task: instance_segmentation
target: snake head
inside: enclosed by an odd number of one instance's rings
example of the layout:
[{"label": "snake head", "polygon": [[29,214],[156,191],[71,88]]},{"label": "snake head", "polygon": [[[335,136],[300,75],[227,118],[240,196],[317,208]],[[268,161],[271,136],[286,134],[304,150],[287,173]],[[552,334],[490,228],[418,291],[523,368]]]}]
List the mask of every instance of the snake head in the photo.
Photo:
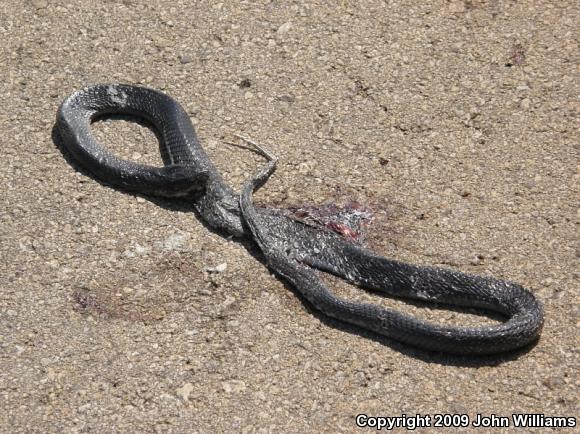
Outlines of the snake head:
[{"label": "snake head", "polygon": [[158,192],[164,196],[175,197],[185,196],[194,193],[204,191],[210,174],[206,171],[195,170],[197,169],[193,166],[177,164],[172,164],[161,169],[165,183],[163,186],[163,191]]}]

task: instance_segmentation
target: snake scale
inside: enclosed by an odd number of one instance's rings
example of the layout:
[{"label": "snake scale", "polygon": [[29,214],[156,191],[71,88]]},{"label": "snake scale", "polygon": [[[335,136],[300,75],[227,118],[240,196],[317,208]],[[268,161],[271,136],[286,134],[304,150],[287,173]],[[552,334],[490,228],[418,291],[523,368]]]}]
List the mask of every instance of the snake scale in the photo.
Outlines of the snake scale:
[{"label": "snake scale", "polygon": [[[434,267],[413,265],[385,258],[365,249],[334,232],[303,223],[275,209],[254,206],[251,194],[268,179],[275,169],[276,160],[263,149],[262,154],[270,160],[245,185],[240,194],[228,186],[201,146],[187,114],[177,102],[167,95],[152,89],[128,85],[103,84],[91,86],[73,93],[59,106],[55,128],[62,144],[79,164],[105,183],[121,189],[151,195],[190,198],[199,215],[210,227],[234,236],[253,240],[260,248],[270,269],[290,282],[316,309],[331,317],[423,349],[459,354],[490,354],[513,350],[537,341],[543,325],[543,309],[532,293],[516,283]],[[447,326],[424,321],[404,313],[367,303],[349,301],[333,294],[322,281],[317,270],[331,273],[355,285],[394,296],[463,307],[474,307],[499,313],[506,320],[497,324],[474,327]],[[156,131],[164,157],[165,166],[157,167],[138,164],[115,157],[96,141],[91,132],[91,123],[100,116],[117,114],[136,116],[148,122]]]}]

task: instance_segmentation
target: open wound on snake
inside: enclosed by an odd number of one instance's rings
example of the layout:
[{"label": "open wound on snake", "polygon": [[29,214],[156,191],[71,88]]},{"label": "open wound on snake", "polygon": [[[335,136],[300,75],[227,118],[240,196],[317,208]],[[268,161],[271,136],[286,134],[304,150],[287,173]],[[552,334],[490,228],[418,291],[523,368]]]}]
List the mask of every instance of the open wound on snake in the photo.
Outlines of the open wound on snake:
[{"label": "open wound on snake", "polygon": [[373,214],[370,209],[355,201],[350,201],[343,205],[338,205],[334,203],[326,203],[320,206],[308,205],[294,206],[286,209],[286,215],[294,219],[310,225],[332,231],[342,236],[346,239],[353,242],[363,243],[365,238],[365,228],[372,220]]}]

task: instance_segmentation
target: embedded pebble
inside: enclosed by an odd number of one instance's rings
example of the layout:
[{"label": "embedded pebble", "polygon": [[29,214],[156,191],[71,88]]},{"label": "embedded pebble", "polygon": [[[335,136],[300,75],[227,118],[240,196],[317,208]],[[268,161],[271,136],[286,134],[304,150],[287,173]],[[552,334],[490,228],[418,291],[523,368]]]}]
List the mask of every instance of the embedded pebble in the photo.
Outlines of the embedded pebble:
[{"label": "embedded pebble", "polygon": [[207,267],[206,270],[207,271],[211,273],[223,273],[227,268],[227,263],[222,263],[218,265],[217,265],[214,267]]},{"label": "embedded pebble", "polygon": [[176,393],[178,397],[182,398],[184,401],[188,401],[191,393],[193,391],[194,387],[191,383],[185,383],[184,385],[177,389],[176,388]]}]

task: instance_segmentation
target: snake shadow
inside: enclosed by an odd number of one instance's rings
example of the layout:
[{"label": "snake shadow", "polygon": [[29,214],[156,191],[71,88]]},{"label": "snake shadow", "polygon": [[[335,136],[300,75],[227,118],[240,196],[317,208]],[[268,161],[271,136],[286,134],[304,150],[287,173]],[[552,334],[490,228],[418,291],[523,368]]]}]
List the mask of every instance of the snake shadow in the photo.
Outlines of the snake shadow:
[{"label": "snake shadow", "polygon": [[[537,344],[538,340],[514,351],[489,355],[457,355],[420,349],[373,332],[344,322],[325,315],[318,310],[292,285],[282,276],[278,276],[285,288],[293,293],[302,303],[306,311],[327,326],[374,341],[410,357],[416,358],[428,363],[433,363],[452,366],[469,367],[496,366],[506,362],[516,360],[527,353]],[[225,239],[233,239],[232,235],[209,226],[201,217],[193,205],[192,197],[178,198],[165,198],[147,195],[141,193],[122,190],[111,185],[100,179],[82,165],[78,163],[72,154],[65,148],[55,123],[51,132],[51,137],[55,146],[69,165],[80,173],[92,179],[101,185],[123,193],[143,198],[166,210],[173,211],[192,212],[205,229]],[[267,266],[267,261],[254,241],[244,238],[236,238],[237,242],[244,246],[248,253],[258,261]],[[156,130],[145,120],[138,117],[123,115],[107,115],[104,119],[121,119],[136,123],[149,129],[159,138]],[[386,298],[393,298],[402,300],[406,303],[419,307],[433,307],[430,304],[384,294],[378,291],[364,290]],[[471,313],[482,314],[492,319],[501,320],[501,316],[492,312],[475,309],[467,309]],[[467,310],[445,305],[444,309],[464,314]],[[166,162],[166,151],[160,144],[160,151],[163,161]]]}]

